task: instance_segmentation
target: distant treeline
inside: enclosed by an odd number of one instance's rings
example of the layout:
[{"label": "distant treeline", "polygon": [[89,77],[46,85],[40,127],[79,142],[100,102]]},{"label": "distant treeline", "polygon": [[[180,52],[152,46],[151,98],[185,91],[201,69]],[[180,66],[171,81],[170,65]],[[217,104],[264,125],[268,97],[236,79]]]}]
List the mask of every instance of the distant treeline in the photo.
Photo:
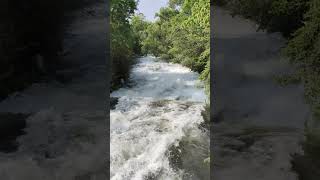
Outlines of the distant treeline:
[{"label": "distant treeline", "polygon": [[294,73],[285,75],[279,78],[279,82],[285,85],[293,83],[301,82],[304,86],[306,100],[311,106],[313,113],[312,117],[306,121],[306,140],[304,147],[306,157],[310,159],[320,167],[320,128],[319,124],[320,120],[320,0],[244,0],[232,0],[228,1],[224,0],[220,0],[219,5],[225,6],[228,9],[235,15],[240,15],[254,21],[259,25],[259,29],[267,30],[269,32],[280,32],[283,36],[287,38],[287,43],[283,50],[283,55],[295,69]]},{"label": "distant treeline", "polygon": [[22,88],[35,81],[45,75],[54,74],[55,68],[59,58],[58,52],[62,51],[63,32],[65,20],[64,16],[66,12],[74,10],[94,1],[82,0],[26,0],[5,0],[0,2],[0,86],[0,97],[3,97],[12,92]]}]

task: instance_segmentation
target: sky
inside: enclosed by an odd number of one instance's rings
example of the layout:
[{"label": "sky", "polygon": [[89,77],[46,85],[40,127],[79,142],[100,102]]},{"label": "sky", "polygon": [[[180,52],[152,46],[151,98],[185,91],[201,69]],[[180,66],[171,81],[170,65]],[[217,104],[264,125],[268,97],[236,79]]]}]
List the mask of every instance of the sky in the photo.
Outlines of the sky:
[{"label": "sky", "polygon": [[157,13],[161,7],[163,7],[167,5],[168,0],[139,0],[138,8],[137,12],[143,13],[146,17],[146,19],[150,21],[154,21],[155,17],[154,18],[155,13]]}]

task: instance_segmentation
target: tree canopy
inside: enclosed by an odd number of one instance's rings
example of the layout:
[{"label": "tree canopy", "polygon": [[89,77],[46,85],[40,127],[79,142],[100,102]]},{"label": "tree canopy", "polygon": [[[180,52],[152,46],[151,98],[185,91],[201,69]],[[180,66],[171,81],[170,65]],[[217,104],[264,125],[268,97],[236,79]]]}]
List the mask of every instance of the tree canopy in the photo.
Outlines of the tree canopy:
[{"label": "tree canopy", "polygon": [[121,81],[127,79],[129,75],[130,68],[130,64],[132,64],[132,57],[134,53],[134,49],[135,41],[134,34],[129,20],[133,17],[137,4],[135,0],[111,0],[111,14],[110,18],[111,26],[111,56],[112,74],[111,72],[112,77],[111,88],[114,89],[118,87],[121,83]]}]

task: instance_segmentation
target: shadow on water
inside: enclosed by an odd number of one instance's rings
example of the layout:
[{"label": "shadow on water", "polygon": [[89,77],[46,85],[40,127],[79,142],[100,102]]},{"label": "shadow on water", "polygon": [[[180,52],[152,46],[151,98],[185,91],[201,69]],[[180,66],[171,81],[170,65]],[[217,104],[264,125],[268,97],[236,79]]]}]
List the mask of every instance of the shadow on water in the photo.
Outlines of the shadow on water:
[{"label": "shadow on water", "polygon": [[101,2],[101,0],[96,0],[92,1],[86,0],[54,0],[45,1],[37,0],[24,1],[20,0],[11,0],[9,1],[1,1],[0,6],[1,15],[0,19],[1,23],[0,30],[0,82],[1,86],[0,91],[0,100],[4,98],[9,94],[15,91],[21,90],[33,83],[39,81],[47,81],[51,79],[55,79],[63,82],[64,78],[60,76],[56,76],[56,69],[62,64],[61,59],[65,54],[63,47],[64,32],[66,28],[74,19],[67,15],[80,8],[94,3]]},{"label": "shadow on water", "polygon": [[25,134],[24,130],[23,130],[26,126],[26,118],[30,115],[28,114],[21,114],[5,113],[1,113],[0,116],[0,152],[9,153],[14,152],[18,149],[18,145],[17,138],[18,137]]},{"label": "shadow on water", "polygon": [[185,172],[182,179],[203,180],[208,180],[210,177],[210,172],[209,168],[210,168],[209,164],[205,162],[205,159],[209,157],[210,152],[209,151],[208,142],[204,142],[198,139],[193,139],[191,136],[187,136],[181,140],[177,146],[173,145],[168,149],[167,154],[169,161],[171,167],[177,172],[181,170]]}]

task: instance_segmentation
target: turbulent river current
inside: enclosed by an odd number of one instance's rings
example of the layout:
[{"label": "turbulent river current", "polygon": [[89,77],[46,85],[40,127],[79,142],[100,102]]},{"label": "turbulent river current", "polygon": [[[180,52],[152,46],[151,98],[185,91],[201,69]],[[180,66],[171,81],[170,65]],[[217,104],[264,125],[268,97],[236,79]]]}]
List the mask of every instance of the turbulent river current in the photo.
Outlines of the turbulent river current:
[{"label": "turbulent river current", "polygon": [[209,179],[209,167],[204,161],[209,155],[209,138],[206,131],[198,127],[203,122],[203,118],[201,114],[207,98],[204,92],[203,85],[198,79],[198,74],[183,66],[164,62],[153,57],[142,57],[132,70],[130,81],[134,84],[130,87],[124,87],[112,93],[110,97],[118,98],[118,103],[110,112],[111,121],[110,126],[110,136],[111,140],[110,149],[111,172],[110,177],[113,180],[140,180],[157,179],[161,180],[184,179]]}]

